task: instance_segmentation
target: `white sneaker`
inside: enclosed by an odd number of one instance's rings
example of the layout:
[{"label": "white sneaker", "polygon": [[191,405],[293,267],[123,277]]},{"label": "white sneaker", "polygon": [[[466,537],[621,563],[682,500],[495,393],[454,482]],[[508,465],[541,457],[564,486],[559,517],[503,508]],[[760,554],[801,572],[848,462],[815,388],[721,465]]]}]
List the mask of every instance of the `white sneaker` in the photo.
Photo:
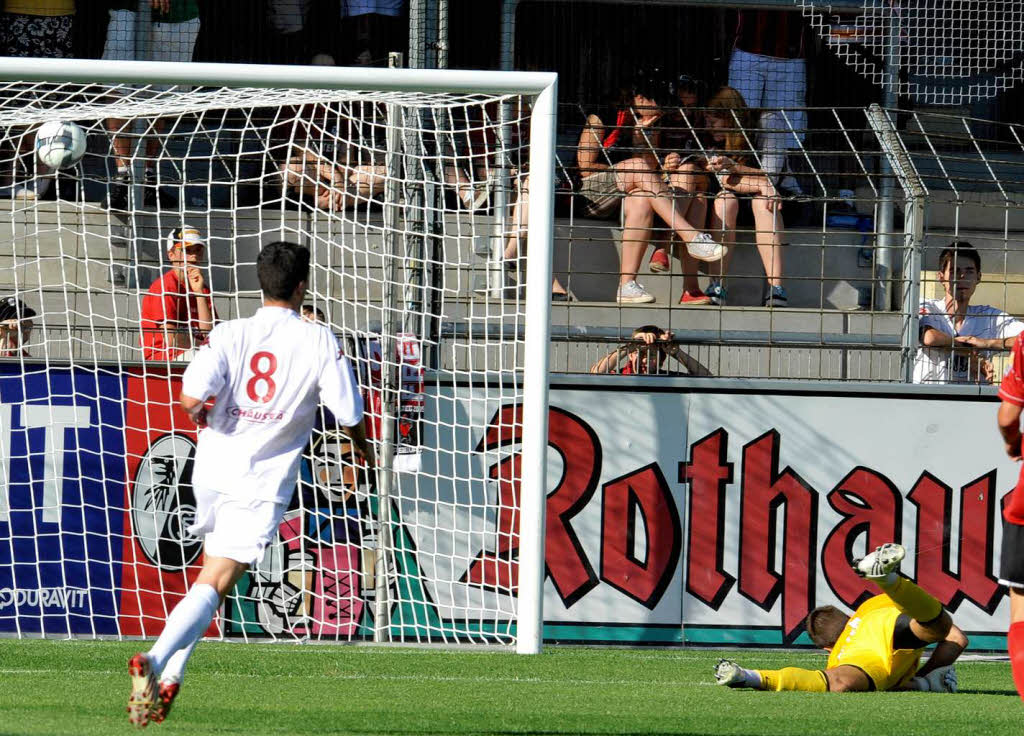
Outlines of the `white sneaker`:
[{"label": "white sneaker", "polygon": [[746,679],[743,668],[736,663],[726,659],[720,659],[714,669],[714,675],[717,686],[740,687],[744,686]]},{"label": "white sneaker", "polygon": [[919,691],[932,692],[957,693],[958,689],[958,678],[953,664],[946,666],[937,668],[924,677],[914,677],[911,682]]},{"label": "white sneaker", "polygon": [[859,576],[870,579],[875,578],[884,578],[890,573],[899,569],[900,564],[906,555],[906,549],[901,545],[893,543],[887,543],[879,546],[876,550],[864,557],[853,561],[852,567]]},{"label": "white sneaker", "polygon": [[49,189],[53,177],[41,176],[37,177],[17,185],[12,188],[12,198],[28,201],[35,201],[41,199]]},{"label": "white sneaker", "polygon": [[688,253],[697,260],[708,262],[717,261],[721,260],[727,252],[727,248],[713,240],[710,234],[703,232],[699,232],[693,240],[686,245]]},{"label": "white sneaker", "polygon": [[628,304],[651,303],[656,301],[655,297],[648,292],[644,287],[635,280],[631,280],[619,286],[616,297],[616,301],[621,304]]}]

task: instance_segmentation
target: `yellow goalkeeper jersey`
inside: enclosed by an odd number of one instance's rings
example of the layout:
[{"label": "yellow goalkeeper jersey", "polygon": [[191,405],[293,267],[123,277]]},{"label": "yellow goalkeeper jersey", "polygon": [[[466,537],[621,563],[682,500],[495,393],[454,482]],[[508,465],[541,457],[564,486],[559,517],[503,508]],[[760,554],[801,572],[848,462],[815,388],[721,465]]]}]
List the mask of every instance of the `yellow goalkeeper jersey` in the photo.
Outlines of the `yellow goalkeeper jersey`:
[{"label": "yellow goalkeeper jersey", "polygon": [[853,665],[865,672],[873,682],[878,691],[891,690],[912,677],[918,668],[920,656],[924,649],[893,649],[893,633],[900,611],[887,595],[882,594],[868,599],[852,615],[829,656],[827,667],[831,668],[843,665]]}]

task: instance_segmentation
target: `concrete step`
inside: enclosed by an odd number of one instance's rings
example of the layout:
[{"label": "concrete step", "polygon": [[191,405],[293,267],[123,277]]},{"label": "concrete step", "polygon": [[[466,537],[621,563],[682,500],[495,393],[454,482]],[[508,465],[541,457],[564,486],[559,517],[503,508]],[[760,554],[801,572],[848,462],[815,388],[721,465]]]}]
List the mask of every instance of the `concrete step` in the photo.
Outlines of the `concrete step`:
[{"label": "concrete step", "polygon": [[[259,299],[254,262],[261,245],[276,238],[297,238],[309,244],[313,252],[312,289],[330,307],[345,299],[378,311],[384,297],[383,216],[380,212],[359,213],[342,220],[316,213],[250,208],[177,213],[138,211],[129,219],[111,216],[93,204],[44,202],[30,207],[7,201],[0,203],[0,215],[11,223],[0,232],[0,294],[18,291],[60,324],[129,327],[137,320],[141,294],[161,272],[166,233],[183,222],[198,226],[208,239],[209,280],[221,318],[245,314]],[[682,287],[679,260],[673,260],[671,274],[649,274],[646,255],[639,278],[657,299],[653,305],[619,307],[614,300],[618,282],[621,229],[612,221],[557,220],[553,270],[581,301],[553,307],[553,324],[606,325],[656,323],[687,324],[715,319],[730,326],[699,329],[765,329],[761,309],[732,311],[677,306]],[[863,236],[855,231],[810,229],[788,231],[782,254],[791,310],[848,312],[867,306],[876,271],[871,261],[862,259]],[[435,271],[442,272],[446,320],[484,313],[486,298],[473,290],[486,281],[487,259],[476,251],[485,246],[494,227],[494,217],[461,213],[447,216]],[[959,230],[981,249],[986,281],[976,297],[1016,313],[1022,310],[1011,294],[1024,271],[1024,240],[1001,239],[991,230]],[[763,269],[749,229],[740,231],[726,279],[729,308],[760,307],[765,287]],[[929,233],[924,268],[934,272],[940,248],[952,234],[938,230]],[[411,278],[409,271],[398,270],[400,284]],[[699,277],[703,288],[710,278],[706,273]],[[1004,270],[1012,275],[1002,284]],[[819,325],[831,324],[822,316]]]}]

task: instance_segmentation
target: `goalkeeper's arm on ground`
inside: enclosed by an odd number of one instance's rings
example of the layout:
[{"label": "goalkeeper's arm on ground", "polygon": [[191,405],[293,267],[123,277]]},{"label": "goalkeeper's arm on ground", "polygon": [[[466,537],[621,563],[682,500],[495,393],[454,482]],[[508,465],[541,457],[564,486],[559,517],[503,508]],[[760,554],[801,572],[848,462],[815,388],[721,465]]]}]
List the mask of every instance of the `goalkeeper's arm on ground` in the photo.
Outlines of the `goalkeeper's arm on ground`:
[{"label": "goalkeeper's arm on ground", "polygon": [[944,639],[937,643],[935,648],[929,657],[916,673],[916,677],[924,677],[936,669],[953,664],[967,647],[969,640],[962,630],[953,623]]}]

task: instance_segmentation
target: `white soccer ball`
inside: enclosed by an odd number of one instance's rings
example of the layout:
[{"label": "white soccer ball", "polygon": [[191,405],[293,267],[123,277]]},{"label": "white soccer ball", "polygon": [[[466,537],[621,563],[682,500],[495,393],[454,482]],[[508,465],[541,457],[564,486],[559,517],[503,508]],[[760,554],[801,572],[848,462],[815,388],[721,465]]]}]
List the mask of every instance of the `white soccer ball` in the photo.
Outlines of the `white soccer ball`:
[{"label": "white soccer ball", "polygon": [[73,166],[80,161],[86,151],[86,136],[83,130],[73,122],[52,121],[44,124],[37,130],[35,141],[35,150],[40,162],[54,169],[64,169]]}]

